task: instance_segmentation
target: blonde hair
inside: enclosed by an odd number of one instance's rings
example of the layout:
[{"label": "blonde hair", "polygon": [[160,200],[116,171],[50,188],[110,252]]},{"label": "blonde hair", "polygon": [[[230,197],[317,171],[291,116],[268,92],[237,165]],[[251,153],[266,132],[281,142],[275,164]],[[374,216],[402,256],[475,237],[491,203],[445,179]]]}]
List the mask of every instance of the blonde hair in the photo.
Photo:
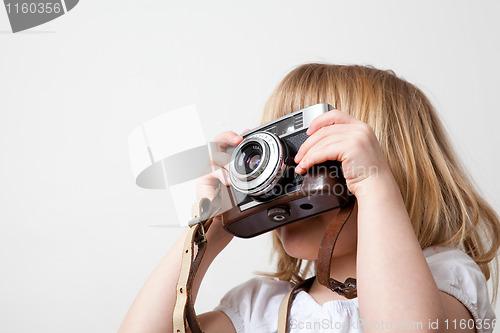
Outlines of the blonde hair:
[{"label": "blonde hair", "polygon": [[[391,71],[383,71],[371,67],[318,64],[313,63],[303,65],[290,72],[281,82],[271,95],[264,109],[261,123],[265,123],[311,105],[319,103],[328,103],[370,125],[374,130],[400,190],[416,235],[421,247],[438,246],[450,246],[464,250],[478,265],[488,281],[493,270],[493,301],[498,287],[498,266],[497,251],[500,245],[500,223],[498,215],[481,196],[456,157],[442,124],[429,100],[417,87],[399,78]],[[272,276],[281,280],[296,282],[303,280],[312,264],[288,256],[277,236],[273,234],[274,249],[277,256],[277,271]]]}]

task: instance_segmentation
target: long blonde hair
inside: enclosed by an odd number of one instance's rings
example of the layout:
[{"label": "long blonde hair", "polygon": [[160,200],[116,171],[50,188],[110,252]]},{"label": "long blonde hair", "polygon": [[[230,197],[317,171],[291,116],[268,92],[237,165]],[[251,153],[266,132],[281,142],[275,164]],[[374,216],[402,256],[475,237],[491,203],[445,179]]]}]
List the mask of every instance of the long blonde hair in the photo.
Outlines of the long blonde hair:
[{"label": "long blonde hair", "polygon": [[[374,130],[400,190],[416,235],[421,247],[438,246],[451,246],[465,251],[480,267],[487,280],[493,277],[493,301],[498,287],[498,266],[497,251],[500,245],[500,223],[498,215],[479,193],[456,157],[442,124],[429,100],[417,87],[399,78],[391,71],[383,71],[371,67],[318,64],[313,63],[303,65],[295,69],[285,77],[271,95],[264,109],[261,123],[265,123],[311,105],[319,103],[328,103],[370,125]],[[312,263],[305,264],[300,260],[287,255],[279,239],[273,234],[273,240],[277,261],[277,272],[270,275],[281,280],[297,282],[303,280]]]}]

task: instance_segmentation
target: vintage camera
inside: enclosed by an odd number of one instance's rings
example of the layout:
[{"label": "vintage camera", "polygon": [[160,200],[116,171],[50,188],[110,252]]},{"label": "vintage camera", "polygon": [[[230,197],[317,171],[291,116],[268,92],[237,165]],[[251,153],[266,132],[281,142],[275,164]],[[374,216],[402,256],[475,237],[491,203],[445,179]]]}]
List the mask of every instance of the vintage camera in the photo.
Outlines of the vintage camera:
[{"label": "vintage camera", "polygon": [[307,139],[306,131],[314,118],[334,108],[330,104],[323,104],[314,105],[290,114],[243,134],[244,139],[233,151],[229,165],[229,186],[224,199],[230,208],[222,213],[223,226],[227,231],[239,237],[250,238],[292,222],[304,219],[346,205],[351,198],[342,173],[340,162],[330,161],[313,166],[303,176],[295,173],[296,165],[293,160],[302,143]]}]

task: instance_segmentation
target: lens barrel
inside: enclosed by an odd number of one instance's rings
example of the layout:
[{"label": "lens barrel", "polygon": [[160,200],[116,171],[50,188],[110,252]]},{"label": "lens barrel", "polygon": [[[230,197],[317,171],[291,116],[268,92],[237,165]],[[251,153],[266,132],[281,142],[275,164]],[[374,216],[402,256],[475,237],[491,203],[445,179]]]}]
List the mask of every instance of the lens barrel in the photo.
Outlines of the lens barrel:
[{"label": "lens barrel", "polygon": [[284,162],[286,153],[280,140],[276,135],[268,132],[256,132],[243,140],[233,153],[229,169],[229,178],[232,186],[240,192],[253,196],[257,196],[262,195],[268,192],[278,183],[282,176],[286,166]]},{"label": "lens barrel", "polygon": [[251,179],[256,178],[251,176],[257,168],[261,167],[261,165],[267,161],[264,158],[264,149],[269,150],[266,143],[259,140],[257,141],[251,141],[246,144],[238,151],[234,160],[235,165],[235,169],[239,174],[244,175]]}]

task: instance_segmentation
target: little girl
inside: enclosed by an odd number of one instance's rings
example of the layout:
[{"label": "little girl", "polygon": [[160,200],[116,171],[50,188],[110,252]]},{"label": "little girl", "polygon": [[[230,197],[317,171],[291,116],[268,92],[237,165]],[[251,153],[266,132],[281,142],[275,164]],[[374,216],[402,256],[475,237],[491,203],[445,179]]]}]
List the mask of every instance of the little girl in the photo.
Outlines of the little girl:
[{"label": "little girl", "polygon": [[[419,89],[390,72],[362,66],[343,66],[306,63],[287,75],[272,94],[265,107],[262,123],[266,123],[290,113],[318,103],[329,103],[336,108],[314,119],[307,132],[309,137],[295,156],[296,172],[302,174],[314,165],[330,160],[340,160],[349,190],[356,198],[354,210],[339,236],[332,260],[331,277],[339,281],[352,277],[357,279],[357,298],[348,300],[314,281],[309,289],[296,295],[291,308],[289,326],[290,332],[369,332],[392,331],[425,332],[493,332],[495,317],[488,294],[486,281],[493,275],[494,298],[498,287],[496,257],[500,242],[500,221],[494,210],[477,192],[455,156],[441,123],[429,101]],[[229,291],[214,311],[200,315],[199,319],[205,332],[277,332],[278,308],[283,298],[295,283],[303,281],[317,257],[320,243],[326,228],[339,210],[333,210],[312,218],[289,224],[272,232],[277,262],[277,271],[268,277],[254,278]],[[173,311],[184,233],[148,279],[124,319],[119,332],[171,332]],[[223,228],[217,218],[208,233],[207,251],[194,284],[194,296],[204,274],[212,261],[233,238]],[[209,198],[219,181],[225,182],[224,174],[219,171],[204,178],[197,190]],[[232,131],[218,135],[214,140],[233,147],[244,139]]]}]

